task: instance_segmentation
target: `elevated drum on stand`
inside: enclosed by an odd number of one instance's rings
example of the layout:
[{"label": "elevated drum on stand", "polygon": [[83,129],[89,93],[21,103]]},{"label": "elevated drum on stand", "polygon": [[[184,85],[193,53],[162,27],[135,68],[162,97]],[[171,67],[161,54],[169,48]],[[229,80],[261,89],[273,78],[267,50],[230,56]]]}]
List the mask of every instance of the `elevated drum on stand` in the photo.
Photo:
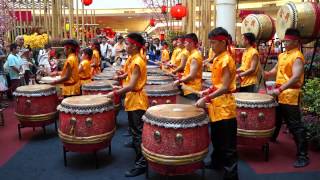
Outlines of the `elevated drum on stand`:
[{"label": "elevated drum on stand", "polygon": [[50,124],[55,123],[58,116],[56,109],[58,105],[58,100],[56,88],[54,86],[48,85],[42,84],[44,85],[31,85],[18,87],[14,93],[16,97],[16,107],[15,114],[20,123],[18,125],[18,130],[20,140],[21,138],[21,128],[28,127],[43,127],[45,133],[45,126]]},{"label": "elevated drum on stand", "polygon": [[203,168],[203,159],[207,156],[209,144],[208,118],[204,110],[191,105],[181,104],[164,104],[151,107],[148,109],[143,117],[144,123],[142,138],[142,152],[145,158],[147,159],[149,167],[158,173],[165,175],[180,175],[189,174],[199,169]]},{"label": "elevated drum on stand", "polygon": [[268,161],[269,149],[269,142],[275,128],[275,122],[276,116],[275,107],[277,106],[277,102],[275,100],[272,96],[266,94],[252,93],[234,93],[236,101],[237,109],[237,127],[238,145],[245,145],[253,147],[258,146],[262,146],[265,154],[265,160]]},{"label": "elevated drum on stand", "polygon": [[319,37],[320,35],[320,9],[319,4],[310,2],[297,3],[289,2],[279,8],[277,15],[277,20],[276,24],[277,34],[280,40],[284,40],[285,32],[288,28],[298,29],[303,43],[309,42]]},{"label": "elevated drum on stand", "polygon": [[147,76],[147,85],[161,85],[173,83],[174,79],[172,77],[168,76]]},{"label": "elevated drum on stand", "polygon": [[272,39],[275,33],[275,27],[274,20],[269,16],[265,14],[250,14],[242,21],[241,30],[241,34],[248,33],[250,32],[254,34],[257,40],[267,40],[265,41]]},{"label": "elevated drum on stand", "polygon": [[[79,96],[71,97],[64,99],[57,109],[58,109],[60,113],[59,116],[60,120],[58,132],[59,132],[59,136],[63,143],[64,158],[65,166],[67,165],[66,156],[66,152],[70,151],[75,152],[92,152],[96,155],[97,151],[104,148],[109,147],[109,155],[111,152],[111,141],[116,129],[115,124],[114,115],[115,117],[113,103],[111,99],[103,97],[96,95],[86,95],[84,96]],[[96,160],[96,167],[98,166]]]},{"label": "elevated drum on stand", "polygon": [[149,104],[151,106],[162,104],[175,104],[177,100],[177,96],[180,92],[178,88],[173,86],[172,84],[168,84],[166,85],[147,85],[145,88],[146,92],[148,96]]}]

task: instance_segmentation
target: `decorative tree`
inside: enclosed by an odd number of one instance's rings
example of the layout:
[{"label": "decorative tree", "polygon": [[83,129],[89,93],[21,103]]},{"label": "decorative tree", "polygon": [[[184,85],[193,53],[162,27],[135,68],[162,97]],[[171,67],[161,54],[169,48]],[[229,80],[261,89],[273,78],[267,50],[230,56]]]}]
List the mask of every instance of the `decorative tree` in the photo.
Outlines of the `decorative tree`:
[{"label": "decorative tree", "polygon": [[0,0],[0,37],[2,38],[4,34],[12,29],[13,25],[12,23],[16,20],[12,14],[13,10],[12,6],[10,6],[9,2],[11,1],[5,0]]}]

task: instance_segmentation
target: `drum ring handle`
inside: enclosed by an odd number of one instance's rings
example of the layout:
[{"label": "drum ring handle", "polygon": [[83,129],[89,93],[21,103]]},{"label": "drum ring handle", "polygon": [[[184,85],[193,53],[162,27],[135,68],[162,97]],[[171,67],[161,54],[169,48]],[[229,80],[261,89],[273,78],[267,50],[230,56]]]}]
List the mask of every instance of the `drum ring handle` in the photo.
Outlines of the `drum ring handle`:
[{"label": "drum ring handle", "polygon": [[31,106],[32,101],[29,99],[27,99],[26,102],[26,106]]},{"label": "drum ring handle", "polygon": [[246,120],[248,115],[247,112],[241,112],[240,115],[240,117],[243,121]]},{"label": "drum ring handle", "polygon": [[176,142],[177,143],[181,144],[183,141],[183,135],[181,133],[177,133],[175,138]]},{"label": "drum ring handle", "polygon": [[167,99],[166,102],[166,104],[171,104],[171,100],[169,99]]},{"label": "drum ring handle", "polygon": [[155,100],[152,100],[151,105],[153,106],[158,104],[159,103]]},{"label": "drum ring handle", "polygon": [[92,127],[93,121],[92,123],[92,118],[91,117],[87,117],[85,123],[88,128]]},{"label": "drum ring handle", "polygon": [[159,131],[155,131],[153,135],[154,135],[154,139],[158,142],[162,141],[161,140],[161,133]]},{"label": "drum ring handle", "polygon": [[258,120],[262,121],[265,120],[265,116],[263,112],[260,112],[258,115]]},{"label": "drum ring handle", "polygon": [[70,135],[74,135],[74,131],[77,119],[74,117],[72,117],[69,122],[70,122],[71,127],[69,133]]}]

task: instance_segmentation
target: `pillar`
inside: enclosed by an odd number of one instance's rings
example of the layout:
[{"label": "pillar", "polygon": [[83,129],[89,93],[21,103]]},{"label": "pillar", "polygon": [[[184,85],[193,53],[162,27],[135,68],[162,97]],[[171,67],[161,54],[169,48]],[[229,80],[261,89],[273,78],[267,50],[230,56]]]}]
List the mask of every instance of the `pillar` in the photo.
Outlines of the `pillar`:
[{"label": "pillar", "polygon": [[216,27],[222,27],[226,29],[232,37],[234,41],[235,40],[236,22],[236,0],[216,0]]}]

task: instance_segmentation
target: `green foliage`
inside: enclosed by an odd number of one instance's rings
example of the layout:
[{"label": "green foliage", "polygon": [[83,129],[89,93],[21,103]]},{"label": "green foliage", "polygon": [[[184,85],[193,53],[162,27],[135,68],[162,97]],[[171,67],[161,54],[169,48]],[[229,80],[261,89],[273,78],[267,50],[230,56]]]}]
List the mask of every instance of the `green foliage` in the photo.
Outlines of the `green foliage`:
[{"label": "green foliage", "polygon": [[304,108],[308,111],[315,114],[320,115],[320,78],[315,78],[311,79],[308,79],[304,87],[303,88],[303,98]]}]

